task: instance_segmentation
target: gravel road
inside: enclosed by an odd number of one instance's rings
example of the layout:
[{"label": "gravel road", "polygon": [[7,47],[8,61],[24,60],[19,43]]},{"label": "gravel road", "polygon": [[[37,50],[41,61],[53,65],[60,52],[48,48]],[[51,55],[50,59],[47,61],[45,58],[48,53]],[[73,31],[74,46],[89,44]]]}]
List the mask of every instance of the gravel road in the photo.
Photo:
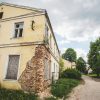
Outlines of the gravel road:
[{"label": "gravel road", "polygon": [[83,78],[85,82],[85,83],[86,84],[80,85],[74,89],[70,95],[70,97],[66,100],[100,100],[100,80],[96,80],[88,76],[83,76]]}]

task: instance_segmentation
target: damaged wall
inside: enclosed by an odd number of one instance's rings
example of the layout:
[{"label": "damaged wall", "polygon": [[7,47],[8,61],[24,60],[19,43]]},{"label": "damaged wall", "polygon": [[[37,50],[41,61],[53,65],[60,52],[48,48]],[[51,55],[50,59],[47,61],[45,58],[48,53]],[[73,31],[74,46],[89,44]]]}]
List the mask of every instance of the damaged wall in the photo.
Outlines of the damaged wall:
[{"label": "damaged wall", "polygon": [[44,79],[44,60],[46,57],[49,61],[51,60],[51,56],[50,55],[49,50],[47,50],[47,48],[43,45],[38,45],[35,50],[35,56],[33,56],[31,60],[27,62],[26,68],[25,69],[18,80],[20,84],[22,89],[25,91],[37,92],[41,92],[44,91],[45,88],[50,84],[50,80],[46,81]]}]

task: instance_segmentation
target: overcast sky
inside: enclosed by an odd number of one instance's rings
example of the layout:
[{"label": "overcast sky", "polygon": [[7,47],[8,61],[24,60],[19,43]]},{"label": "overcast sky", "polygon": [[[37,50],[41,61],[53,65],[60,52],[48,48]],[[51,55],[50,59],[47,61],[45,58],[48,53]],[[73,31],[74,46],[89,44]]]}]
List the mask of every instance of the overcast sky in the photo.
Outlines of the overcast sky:
[{"label": "overcast sky", "polygon": [[12,3],[16,4],[29,6],[33,7],[46,9],[50,18],[54,32],[56,36],[59,47],[62,53],[68,48],[74,48],[78,54],[78,57],[81,56],[85,59],[89,49],[89,45],[90,41],[94,41],[96,38],[100,36],[100,0],[0,0],[0,1],[5,2]]}]

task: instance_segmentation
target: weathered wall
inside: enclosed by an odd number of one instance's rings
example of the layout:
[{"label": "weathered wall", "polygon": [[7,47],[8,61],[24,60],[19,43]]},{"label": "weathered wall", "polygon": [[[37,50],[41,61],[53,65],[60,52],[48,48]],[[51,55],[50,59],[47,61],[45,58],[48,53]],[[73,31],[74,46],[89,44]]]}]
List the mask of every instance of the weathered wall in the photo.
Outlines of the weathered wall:
[{"label": "weathered wall", "polygon": [[[23,15],[28,13],[35,12],[32,10],[24,9],[16,7],[4,5],[3,5],[1,6],[0,7],[0,11],[1,11],[5,12],[3,18],[7,18],[12,17]],[[16,10],[16,14],[15,12]]]},{"label": "weathered wall", "polygon": [[35,56],[32,57],[32,58],[27,64],[26,68],[23,72],[19,79],[19,83],[20,83],[23,90],[28,91],[42,92],[50,83],[49,79],[48,81],[45,81],[44,78],[44,61],[46,57],[50,62],[50,54],[46,48],[44,47],[46,46],[40,45],[37,47],[36,46],[35,52]]},{"label": "weathered wall", "polygon": [[29,61],[29,59],[30,59],[34,56],[35,52],[36,45],[32,46],[34,45],[30,46],[26,46],[14,47],[0,48],[0,82],[2,85],[2,87],[14,89],[20,89],[20,86],[17,80],[9,80],[5,79],[7,71],[8,63],[8,59],[9,55],[20,55],[19,64],[18,70],[18,74],[17,77],[19,78],[23,71],[25,70],[27,61]]},{"label": "weathered wall", "polygon": [[[47,49],[43,45],[39,45],[38,47],[31,45],[33,46],[24,46],[12,47],[8,47],[0,48],[0,65],[1,63],[0,70],[0,81],[3,87],[7,88],[16,89],[20,89],[22,88],[26,90],[33,91],[33,90],[42,91],[43,91],[45,86],[45,89],[50,81],[48,81],[44,80],[44,61],[43,61],[46,56],[49,60],[51,60],[52,66],[54,69],[54,65],[53,62],[57,63],[58,67],[59,67],[58,63],[53,57],[53,55],[51,59],[50,55],[50,54]],[[4,44],[21,43],[35,42],[42,41],[44,40],[45,30],[45,16],[43,15],[39,16],[35,16],[24,18],[19,18],[21,19],[16,18],[15,20],[10,20],[1,22],[1,18],[0,21],[0,45]],[[19,54],[21,56],[20,61],[19,67],[18,70],[18,77],[20,84],[19,84],[17,80],[5,80],[6,70],[7,72],[8,60],[8,56],[13,54],[15,55]],[[4,13],[3,19],[4,18],[12,17],[28,13],[32,12],[31,11],[14,7],[5,6],[4,5],[2,10],[0,5],[0,11],[3,11]],[[24,22],[23,32],[23,36],[20,38],[13,38],[14,30],[14,23],[16,23],[17,22]],[[35,29],[34,32],[31,28],[32,23],[33,19],[35,22]],[[52,52],[54,52],[54,42],[51,43],[52,47]],[[59,58],[59,55],[58,57],[55,53],[56,58],[60,59]],[[54,41],[53,35],[52,37],[52,41]],[[34,85],[36,86],[34,89]],[[31,80],[32,78],[32,81],[28,81]],[[33,80],[34,78],[35,80],[35,81]],[[16,10],[16,14],[15,12]],[[27,62],[27,66],[26,64]],[[22,73],[23,71],[23,75]],[[30,76],[31,74],[31,78]],[[21,83],[21,87],[20,85]],[[58,52],[57,53],[58,55]],[[52,72],[52,69],[51,70]],[[28,83],[30,84],[27,84]]]},{"label": "weathered wall", "polygon": [[[25,18],[13,20],[2,22],[0,22],[0,44],[6,44],[17,43],[28,42],[32,42],[43,41],[44,37],[45,29],[45,22],[43,14],[42,16],[38,16]],[[24,22],[23,29],[22,37],[17,38],[13,38],[15,31],[14,33],[15,29],[14,24],[18,22]],[[35,21],[34,28],[34,30],[31,29],[32,22],[33,20]]]},{"label": "weathered wall", "polygon": [[[28,16],[23,17],[23,16],[19,18],[15,16],[26,14],[31,12],[35,12],[30,10],[24,9],[22,9],[17,7],[3,6],[5,5],[1,6],[0,7],[0,11],[4,12],[3,13],[3,17],[4,18],[0,19],[0,45],[3,44],[19,43],[26,42],[32,42],[43,41],[45,33],[45,17],[44,15],[34,16],[34,15],[30,17]],[[15,33],[15,23],[19,23],[17,22],[21,22],[25,23],[23,25],[23,30],[22,37],[16,38],[13,37]],[[36,22],[34,24],[34,30],[32,30],[32,21]],[[16,19],[10,19],[10,17],[14,17]],[[7,18],[10,20],[5,20],[5,18]]]}]

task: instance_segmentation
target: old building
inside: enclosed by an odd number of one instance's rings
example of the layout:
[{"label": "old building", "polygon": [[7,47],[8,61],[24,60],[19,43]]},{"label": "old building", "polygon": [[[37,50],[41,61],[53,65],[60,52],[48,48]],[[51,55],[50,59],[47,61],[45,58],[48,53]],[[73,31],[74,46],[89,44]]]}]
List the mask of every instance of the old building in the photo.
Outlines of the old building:
[{"label": "old building", "polygon": [[76,68],[76,63],[74,62],[71,63],[70,61],[63,59],[62,60],[64,64],[64,70],[71,68]]},{"label": "old building", "polygon": [[0,82],[1,86],[5,88],[16,89],[21,89],[25,91],[31,91],[40,92],[44,91],[44,89],[48,87],[52,80],[52,76],[55,81],[59,76],[59,55],[60,57],[59,50],[57,44],[49,18],[47,13],[46,10],[29,7],[6,3],[1,3],[0,6]]}]

